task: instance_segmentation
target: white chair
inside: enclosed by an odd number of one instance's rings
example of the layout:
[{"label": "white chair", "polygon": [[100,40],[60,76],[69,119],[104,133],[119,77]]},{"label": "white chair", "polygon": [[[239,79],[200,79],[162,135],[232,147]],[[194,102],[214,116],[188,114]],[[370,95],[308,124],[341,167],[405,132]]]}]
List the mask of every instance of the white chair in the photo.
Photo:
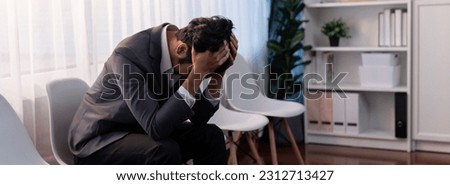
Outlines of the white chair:
[{"label": "white chair", "polygon": [[48,164],[40,155],[37,150],[20,119],[14,110],[11,106],[1,94],[0,97],[0,161],[0,165],[44,165]]},{"label": "white chair", "polygon": [[48,96],[50,112],[50,135],[51,147],[56,160],[60,164],[73,164],[73,155],[70,150],[68,144],[68,130],[72,121],[73,117],[81,102],[84,95],[89,87],[85,82],[79,79],[73,78],[69,78],[65,79],[61,79],[52,81],[48,83],[46,87]]},{"label": "white chair", "polygon": [[[257,150],[254,140],[252,136],[253,131],[257,130],[263,127],[269,123],[269,120],[264,116],[256,114],[246,113],[234,111],[227,108],[220,104],[220,106],[216,113],[211,118],[208,122],[215,124],[225,132],[226,132],[227,140],[229,147],[229,157],[228,164],[238,164],[236,152],[237,152],[237,145],[242,135],[246,136],[246,139],[254,159],[255,159],[258,164],[264,164],[264,163]],[[232,133],[235,132],[235,134]]]},{"label": "white chair", "polygon": [[[285,128],[288,138],[291,143],[293,151],[300,164],[304,164],[303,159],[296,143],[296,142],[286,118],[293,117],[301,114],[305,111],[305,107],[299,103],[268,98],[262,93],[257,83],[253,73],[249,65],[241,55],[238,55],[233,65],[227,71],[224,79],[229,82],[225,86],[225,93],[227,101],[231,108],[235,110],[250,113],[259,114],[271,117],[276,117],[281,118],[281,122]],[[274,123],[269,122],[268,127],[269,137],[271,152],[271,157],[273,164],[278,164],[276,149],[274,130]]]}]

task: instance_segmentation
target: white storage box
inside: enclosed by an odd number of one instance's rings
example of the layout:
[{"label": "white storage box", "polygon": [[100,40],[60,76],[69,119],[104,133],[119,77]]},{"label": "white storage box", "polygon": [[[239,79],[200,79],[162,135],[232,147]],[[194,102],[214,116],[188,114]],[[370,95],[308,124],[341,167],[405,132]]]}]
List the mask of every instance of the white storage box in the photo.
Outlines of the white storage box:
[{"label": "white storage box", "polygon": [[398,55],[394,53],[363,53],[361,54],[362,62],[363,66],[394,66],[398,65]]},{"label": "white storage box", "polygon": [[400,65],[395,65],[397,66],[361,66],[359,67],[360,75],[360,80],[361,86],[372,87],[394,87],[398,85],[400,80]]}]

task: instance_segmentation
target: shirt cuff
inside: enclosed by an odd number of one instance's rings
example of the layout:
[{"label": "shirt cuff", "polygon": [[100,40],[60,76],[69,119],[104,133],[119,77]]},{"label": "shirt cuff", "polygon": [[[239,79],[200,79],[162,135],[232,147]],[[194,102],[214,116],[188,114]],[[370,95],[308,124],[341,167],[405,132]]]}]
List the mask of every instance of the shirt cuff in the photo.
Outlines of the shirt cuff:
[{"label": "shirt cuff", "polygon": [[182,85],[177,91],[181,96],[186,103],[191,109],[195,103],[195,99],[194,96],[191,95],[188,90],[183,87]]},{"label": "shirt cuff", "polygon": [[212,97],[212,94],[211,96],[208,90],[206,90],[205,95],[206,97],[209,101],[214,107],[218,105],[220,102],[220,98],[216,98]]}]

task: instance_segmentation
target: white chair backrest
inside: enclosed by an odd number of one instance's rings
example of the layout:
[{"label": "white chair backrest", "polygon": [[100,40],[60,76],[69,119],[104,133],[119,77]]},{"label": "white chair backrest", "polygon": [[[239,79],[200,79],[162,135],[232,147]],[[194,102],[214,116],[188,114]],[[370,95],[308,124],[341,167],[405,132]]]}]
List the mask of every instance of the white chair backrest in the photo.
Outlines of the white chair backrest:
[{"label": "white chair backrest", "polygon": [[251,103],[263,102],[258,100],[265,97],[262,93],[260,88],[255,78],[262,75],[254,73],[251,69],[250,65],[242,56],[238,54],[233,64],[226,72],[224,80],[224,85],[225,95],[230,106],[234,109],[245,109],[249,106],[253,107],[255,105],[251,105]]},{"label": "white chair backrest", "polygon": [[17,114],[11,106],[1,94],[0,97],[0,161],[0,165],[11,164],[15,165],[30,164],[38,164],[42,165],[47,164],[43,159],[38,152],[29,135]]},{"label": "white chair backrest", "polygon": [[238,55],[233,65],[226,72],[224,80],[224,89],[227,106],[232,109],[244,112],[248,112],[262,114],[269,116],[279,115],[275,117],[283,115],[282,117],[291,117],[300,114],[304,111],[304,106],[295,102],[275,100],[267,97],[262,91],[255,78],[256,77],[261,78],[261,74],[255,74],[251,69],[249,64],[242,56]]},{"label": "white chair backrest", "polygon": [[69,78],[65,79],[60,79],[51,82],[46,85],[48,95],[50,111],[50,135],[52,149],[56,159],[59,164],[73,164],[73,155],[70,150],[68,144],[68,130],[75,114],[82,100],[84,95],[89,87],[85,82],[79,79],[73,78]]}]

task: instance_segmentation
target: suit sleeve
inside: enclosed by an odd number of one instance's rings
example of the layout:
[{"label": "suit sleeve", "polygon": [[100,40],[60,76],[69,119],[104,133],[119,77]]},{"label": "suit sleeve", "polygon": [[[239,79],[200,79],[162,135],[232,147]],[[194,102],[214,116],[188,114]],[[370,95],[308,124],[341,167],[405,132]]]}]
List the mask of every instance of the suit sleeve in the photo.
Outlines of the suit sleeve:
[{"label": "suit sleeve", "polygon": [[194,115],[190,120],[195,124],[206,124],[209,120],[219,108],[219,104],[218,104],[214,106],[211,102],[206,96],[207,91],[205,91],[201,94],[197,94],[196,99],[197,99],[192,109],[195,114]]},{"label": "suit sleeve", "polygon": [[[112,56],[107,60],[113,60],[106,66],[114,73],[119,75],[119,79],[117,83],[123,96],[123,98],[133,115],[142,127],[153,139],[158,140],[169,137],[178,126],[186,120],[194,116],[194,112],[186,103],[176,91],[172,96],[166,97],[156,96],[163,91],[156,81],[154,71],[150,71],[146,75],[137,63],[136,59],[132,57],[127,57],[115,51]],[[165,103],[159,103],[165,101]]]}]

